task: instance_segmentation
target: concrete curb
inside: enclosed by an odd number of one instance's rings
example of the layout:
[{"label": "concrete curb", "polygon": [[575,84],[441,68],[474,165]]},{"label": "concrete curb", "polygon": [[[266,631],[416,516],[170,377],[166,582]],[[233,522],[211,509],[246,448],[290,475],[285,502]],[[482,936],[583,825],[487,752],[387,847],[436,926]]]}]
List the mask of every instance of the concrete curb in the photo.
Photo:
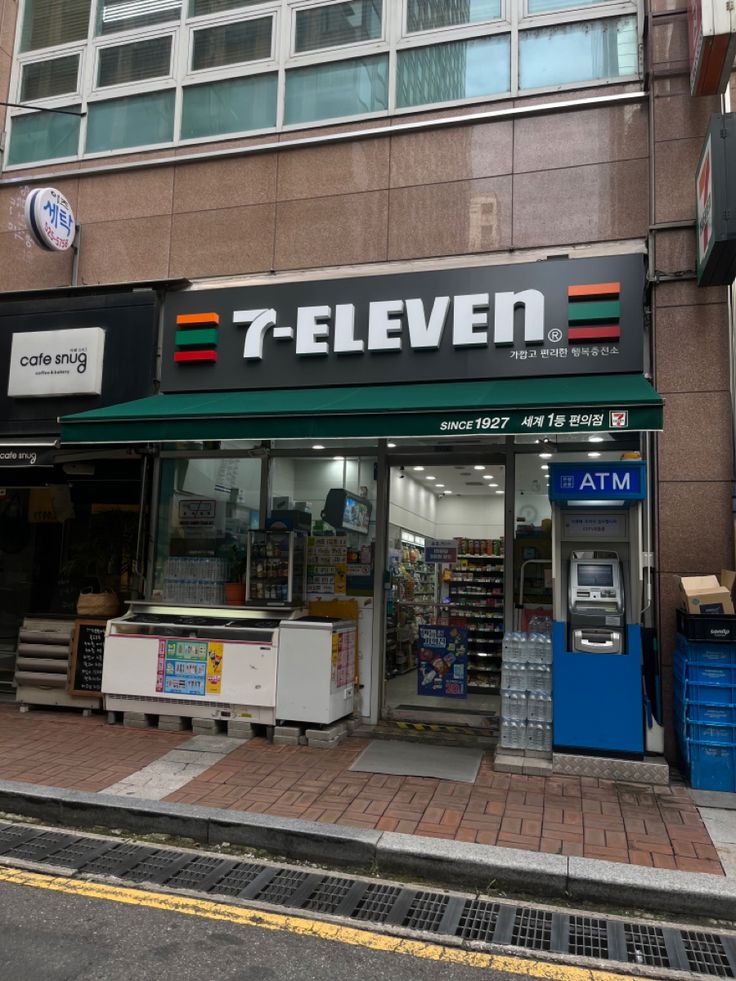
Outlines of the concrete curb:
[{"label": "concrete curb", "polygon": [[439,839],[361,829],[234,810],[153,801],[0,780],[0,810],[74,828],[114,828],[141,834],[159,833],[188,838],[209,845],[227,842],[257,849],[277,856],[367,872],[377,868],[382,875],[420,879],[442,887],[484,891],[501,891],[545,898],[565,899],[576,904],[591,902],[617,909],[632,908],[736,921],[736,880],[708,874],[681,872]]}]

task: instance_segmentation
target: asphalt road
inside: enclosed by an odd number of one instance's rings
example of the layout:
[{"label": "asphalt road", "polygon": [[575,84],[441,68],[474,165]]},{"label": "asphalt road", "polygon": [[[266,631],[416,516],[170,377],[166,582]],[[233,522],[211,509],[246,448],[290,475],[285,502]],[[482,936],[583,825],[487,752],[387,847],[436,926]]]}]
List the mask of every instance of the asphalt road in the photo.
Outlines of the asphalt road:
[{"label": "asphalt road", "polygon": [[570,981],[580,981],[583,972],[575,968],[556,968],[518,959],[518,971],[504,972],[436,959],[437,947],[420,956],[364,948],[357,944],[296,934],[286,929],[272,930],[253,925],[230,923],[203,915],[194,916],[175,911],[150,908],[145,891],[140,893],[140,905],[127,889],[125,902],[49,890],[50,880],[38,875],[36,884],[20,885],[0,880],[0,980],[5,981],[164,981],[310,981],[343,981],[347,978],[365,981],[476,981],[480,978],[510,978],[533,974]]}]

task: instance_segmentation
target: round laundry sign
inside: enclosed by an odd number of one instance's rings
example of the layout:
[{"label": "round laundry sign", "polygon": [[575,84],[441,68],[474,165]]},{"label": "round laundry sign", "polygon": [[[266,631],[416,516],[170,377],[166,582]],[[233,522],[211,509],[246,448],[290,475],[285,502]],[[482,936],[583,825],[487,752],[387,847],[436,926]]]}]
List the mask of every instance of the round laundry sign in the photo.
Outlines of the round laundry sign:
[{"label": "round laundry sign", "polygon": [[72,246],[75,237],[76,227],[74,215],[70,204],[63,194],[53,187],[32,190],[26,199],[25,206],[26,225],[35,242],[42,248],[51,251],[66,251]]}]

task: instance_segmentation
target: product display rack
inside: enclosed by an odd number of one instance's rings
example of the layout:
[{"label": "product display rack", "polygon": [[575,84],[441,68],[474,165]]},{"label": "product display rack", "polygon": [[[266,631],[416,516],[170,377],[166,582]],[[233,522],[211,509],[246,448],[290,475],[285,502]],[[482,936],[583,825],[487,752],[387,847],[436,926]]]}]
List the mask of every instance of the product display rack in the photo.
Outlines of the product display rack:
[{"label": "product display rack", "polygon": [[501,540],[479,542],[477,551],[458,554],[458,561],[452,566],[448,600],[445,605],[454,624],[464,627],[468,632],[468,694],[496,694],[500,691],[501,651],[504,628],[504,559]]},{"label": "product display rack", "polygon": [[402,562],[391,572],[390,585],[391,596],[387,613],[386,634],[386,676],[390,678],[416,669],[416,643],[420,624],[430,621],[437,602],[437,580],[436,565],[423,563],[424,547],[421,543],[402,543]]}]

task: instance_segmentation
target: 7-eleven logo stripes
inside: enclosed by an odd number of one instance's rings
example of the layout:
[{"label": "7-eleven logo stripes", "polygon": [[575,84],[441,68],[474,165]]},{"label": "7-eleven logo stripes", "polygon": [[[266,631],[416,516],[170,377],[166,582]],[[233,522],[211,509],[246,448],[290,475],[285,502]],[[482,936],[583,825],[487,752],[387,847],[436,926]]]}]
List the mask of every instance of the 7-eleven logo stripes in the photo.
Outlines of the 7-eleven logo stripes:
[{"label": "7-eleven logo stripes", "polygon": [[176,348],[174,355],[175,362],[180,363],[194,362],[199,363],[216,363],[217,357],[219,315],[215,313],[197,313],[199,314],[177,315],[176,320],[176,334],[175,338]]},{"label": "7-eleven logo stripes", "polygon": [[621,336],[620,323],[620,282],[572,286],[568,287],[568,343],[618,342]]}]

